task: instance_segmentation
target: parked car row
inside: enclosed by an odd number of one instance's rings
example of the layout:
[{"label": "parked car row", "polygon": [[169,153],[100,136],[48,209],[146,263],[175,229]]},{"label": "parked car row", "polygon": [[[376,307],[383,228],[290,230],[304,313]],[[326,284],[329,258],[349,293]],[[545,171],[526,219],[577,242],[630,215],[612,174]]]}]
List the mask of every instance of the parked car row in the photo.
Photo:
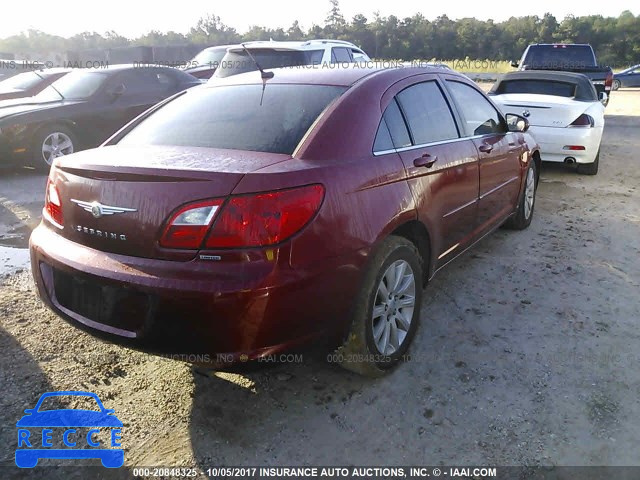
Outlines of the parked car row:
[{"label": "parked car row", "polygon": [[56,157],[98,146],[128,122],[153,105],[182,90],[193,87],[216,72],[216,79],[256,70],[292,66],[311,66],[319,64],[350,63],[370,60],[363,51],[349,42],[326,40],[314,40],[302,42],[250,42],[237,46],[214,47],[203,51],[182,71],[168,67],[150,65],[138,69],[131,65],[118,65],[91,70],[53,69],[32,71],[19,74],[0,83],[0,167],[12,163],[28,163],[46,169]]},{"label": "parked car row", "polygon": [[[132,119],[162,100],[180,91],[201,84],[199,80],[188,74],[169,67],[136,68],[131,65],[117,65],[102,69],[73,70],[47,86],[34,97],[0,101],[0,160],[3,164],[14,163],[25,163],[48,169],[55,158],[99,145]],[[40,75],[38,71],[29,74]]]},{"label": "parked car row", "polygon": [[[419,324],[424,286],[442,268],[500,225],[523,230],[532,222],[541,162],[570,155],[590,173],[599,166],[592,153],[602,133],[603,106],[590,79],[579,73],[526,71],[506,75],[488,96],[466,77],[442,66],[395,68],[355,65],[364,53],[351,44],[321,40],[287,48],[274,41],[227,47],[213,77],[205,84],[184,71],[165,67],[114,66],[103,70],[71,71],[29,101],[9,100],[0,104],[0,137],[11,154],[38,155],[49,170],[42,221],[30,238],[32,272],[41,298],[51,309],[72,324],[112,341],[147,351],[187,357],[216,366],[256,359],[320,341],[336,351],[335,359],[347,369],[370,376],[381,375],[402,361]],[[326,61],[340,67],[323,68]]]},{"label": "parked car row", "polygon": [[293,41],[261,41],[249,42],[239,45],[231,45],[207,48],[201,52],[189,62],[189,67],[184,70],[199,78],[208,79],[214,75],[220,78],[256,70],[260,68],[267,69],[297,66],[309,66],[323,64],[366,62],[370,61],[369,55],[352,43],[338,40],[310,40],[297,42]]}]

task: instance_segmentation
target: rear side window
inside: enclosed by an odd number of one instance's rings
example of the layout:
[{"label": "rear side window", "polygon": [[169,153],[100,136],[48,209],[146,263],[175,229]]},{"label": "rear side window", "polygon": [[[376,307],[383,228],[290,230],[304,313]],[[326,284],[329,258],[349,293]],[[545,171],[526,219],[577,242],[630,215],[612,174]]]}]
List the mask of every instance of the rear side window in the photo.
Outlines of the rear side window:
[{"label": "rear side window", "polygon": [[419,145],[452,139],[459,137],[455,122],[448,104],[435,80],[408,87],[397,95],[398,102],[406,118],[413,140],[413,145]]},{"label": "rear side window", "polygon": [[119,143],[126,145],[157,145],[203,147],[292,154],[301,139],[323,110],[347,89],[343,87],[318,85],[268,85],[263,91],[262,85],[236,85],[193,89],[168,103],[149,116],[122,138]]},{"label": "rear side window", "polygon": [[340,47],[332,47],[332,62],[335,63],[337,62],[341,63],[348,62],[346,63],[352,62],[352,59],[350,51],[348,48]]},{"label": "rear side window", "polygon": [[310,50],[304,52],[306,56],[307,63],[311,65],[318,65],[322,63],[322,61],[324,54],[324,50]]},{"label": "rear side window", "polygon": [[174,77],[170,77],[167,73],[160,71],[155,74],[158,83],[161,85],[168,87],[174,86],[177,82]]},{"label": "rear side window", "polygon": [[474,136],[496,133],[506,133],[506,127],[503,122],[500,115],[490,102],[479,92],[473,88],[463,83],[455,81],[447,80],[447,84],[464,118],[467,134]]},{"label": "rear side window", "polygon": [[381,120],[375,139],[373,150],[374,153],[387,151],[395,149],[393,143],[388,127],[384,118],[384,116]]},{"label": "rear side window", "polygon": [[390,102],[383,115],[384,124],[387,128],[392,140],[393,146],[396,148],[401,148],[411,146],[411,139],[404,119],[395,99]]},{"label": "rear side window", "polygon": [[[160,82],[158,71],[148,68],[138,68],[134,70],[129,70],[117,75],[111,80],[110,79],[109,87],[114,87],[122,83],[125,86],[127,95],[145,93],[151,90],[161,90],[163,87]],[[166,78],[165,74],[161,75]]]}]

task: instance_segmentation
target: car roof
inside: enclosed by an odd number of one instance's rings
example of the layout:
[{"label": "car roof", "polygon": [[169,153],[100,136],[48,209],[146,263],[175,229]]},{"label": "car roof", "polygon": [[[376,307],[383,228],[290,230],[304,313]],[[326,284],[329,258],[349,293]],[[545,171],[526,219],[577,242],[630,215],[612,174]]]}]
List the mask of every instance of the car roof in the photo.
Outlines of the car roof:
[{"label": "car roof", "polygon": [[[100,71],[118,71],[131,70],[145,68],[154,68],[172,70],[176,70],[175,68],[164,65],[160,65],[151,63],[142,63],[138,64],[131,63],[127,64],[110,64],[107,66],[90,70]],[[88,70],[90,69],[73,69],[76,70]]]},{"label": "car roof", "polygon": [[68,73],[74,70],[73,68],[54,67],[52,68],[47,68],[35,70],[36,72],[45,74],[50,75],[52,75],[62,73]]},{"label": "car roof", "polygon": [[[249,49],[268,48],[272,49],[293,50],[305,51],[304,50],[316,49],[320,46],[328,45],[341,46],[360,49],[352,43],[344,41],[320,39],[321,40],[291,41],[257,41],[245,42],[243,45]],[[230,48],[234,51],[242,50],[242,45],[238,45]]]},{"label": "car roof", "polygon": [[530,44],[530,46],[561,46],[564,48],[571,46],[590,46],[590,44],[586,43],[533,43],[535,44]]},{"label": "car roof", "polygon": [[[330,68],[324,65],[305,66],[268,69],[268,71],[274,73],[274,77],[267,80],[267,84],[309,84],[342,86],[349,87],[364,78],[374,75],[389,75],[401,78],[408,76],[420,74],[440,74],[444,73],[458,75],[463,78],[461,74],[452,70],[445,70],[439,67],[404,67],[400,65],[396,67],[382,66],[362,66],[356,63],[345,66],[331,65]],[[259,70],[221,78],[213,77],[205,86],[214,87],[226,85],[261,84],[262,80]],[[407,75],[402,75],[402,71]]]},{"label": "car roof", "polygon": [[199,51],[198,53],[201,53],[205,51],[225,50],[229,48],[235,47],[239,47],[239,45],[237,44],[230,44],[228,45],[222,45],[207,47]]}]

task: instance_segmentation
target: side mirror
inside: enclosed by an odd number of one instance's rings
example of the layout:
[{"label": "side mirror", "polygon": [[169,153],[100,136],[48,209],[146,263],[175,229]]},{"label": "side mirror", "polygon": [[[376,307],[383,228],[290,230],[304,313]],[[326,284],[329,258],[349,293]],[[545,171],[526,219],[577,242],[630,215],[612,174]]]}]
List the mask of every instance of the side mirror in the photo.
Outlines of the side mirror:
[{"label": "side mirror", "polygon": [[529,123],[527,119],[517,114],[507,113],[505,117],[508,129],[511,132],[526,132],[529,128]]},{"label": "side mirror", "polygon": [[512,67],[517,68],[519,67],[519,62],[517,61],[512,61],[511,64]]},{"label": "side mirror", "polygon": [[609,98],[606,92],[600,92],[598,97],[601,103],[605,106],[607,106],[609,99]]},{"label": "side mirror", "polygon": [[109,92],[111,96],[112,96],[114,100],[121,96],[125,93],[126,89],[126,88],[124,84],[119,84]]}]

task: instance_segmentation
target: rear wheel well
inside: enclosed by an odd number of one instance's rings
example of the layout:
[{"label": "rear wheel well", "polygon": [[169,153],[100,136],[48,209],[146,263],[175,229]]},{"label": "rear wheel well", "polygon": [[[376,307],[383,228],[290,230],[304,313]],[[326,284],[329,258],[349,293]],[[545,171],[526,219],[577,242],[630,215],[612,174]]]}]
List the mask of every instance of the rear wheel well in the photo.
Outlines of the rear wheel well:
[{"label": "rear wheel well", "polygon": [[423,223],[416,220],[413,220],[402,225],[394,230],[391,234],[405,238],[414,244],[420,254],[423,264],[423,270],[424,278],[423,284],[425,287],[430,276],[431,256],[430,257],[431,247],[430,248],[431,242],[429,234]]}]

